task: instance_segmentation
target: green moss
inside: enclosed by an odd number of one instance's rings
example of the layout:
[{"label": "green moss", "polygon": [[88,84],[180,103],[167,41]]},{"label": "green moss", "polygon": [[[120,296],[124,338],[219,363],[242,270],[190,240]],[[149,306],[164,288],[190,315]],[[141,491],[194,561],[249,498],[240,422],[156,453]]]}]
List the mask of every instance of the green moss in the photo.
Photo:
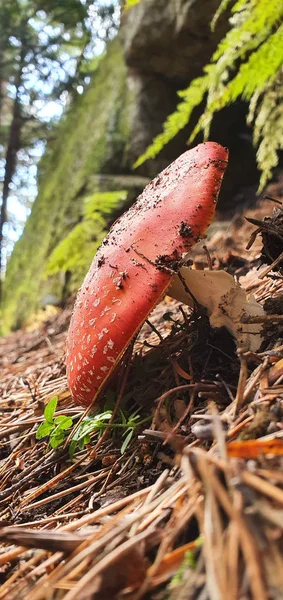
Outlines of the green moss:
[{"label": "green moss", "polygon": [[[127,168],[127,157],[125,153],[130,126],[132,101],[126,82],[126,68],[124,64],[121,44],[119,36],[110,43],[106,56],[101,61],[86,93],[77,99],[75,104],[54,131],[54,140],[50,142],[40,165],[39,178],[39,192],[21,238],[16,244],[7,268],[2,309],[2,331],[6,332],[10,329],[22,325],[27,317],[39,307],[41,298],[46,292],[57,291],[59,295],[62,284],[58,278],[48,282],[45,276],[48,259],[57,245],[69,235],[76,237],[77,248],[81,247],[82,253],[86,250],[88,258],[79,260],[77,274],[73,263],[74,281],[78,281],[81,277],[83,261],[87,262],[91,252],[96,248],[96,241],[86,249],[84,241],[79,241],[81,235],[90,236],[89,223],[80,224],[84,211],[84,196],[99,191],[95,181],[94,174],[110,172],[116,174],[124,173]],[[105,227],[100,218],[107,208],[106,196],[100,199],[96,198],[97,207],[91,223],[97,240]],[[121,213],[123,202],[120,198],[118,202]],[[98,220],[94,226],[94,217]],[[80,227],[74,231],[75,226]]]}]

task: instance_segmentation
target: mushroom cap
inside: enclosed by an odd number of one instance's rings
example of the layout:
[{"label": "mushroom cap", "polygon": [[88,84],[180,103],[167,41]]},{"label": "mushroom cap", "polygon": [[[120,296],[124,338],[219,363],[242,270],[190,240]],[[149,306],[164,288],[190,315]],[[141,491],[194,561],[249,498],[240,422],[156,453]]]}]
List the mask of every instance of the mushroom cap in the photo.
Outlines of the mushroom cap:
[{"label": "mushroom cap", "polygon": [[224,172],[227,165],[228,151],[217,143],[207,142],[187,151],[171,164],[148,185],[132,207],[114,223],[98,251],[87,274],[76,300],[68,334],[66,360],[68,385],[77,404],[90,405],[98,396],[133,338],[153,308],[164,295],[174,274],[181,268],[183,257],[205,232],[212,220]]}]

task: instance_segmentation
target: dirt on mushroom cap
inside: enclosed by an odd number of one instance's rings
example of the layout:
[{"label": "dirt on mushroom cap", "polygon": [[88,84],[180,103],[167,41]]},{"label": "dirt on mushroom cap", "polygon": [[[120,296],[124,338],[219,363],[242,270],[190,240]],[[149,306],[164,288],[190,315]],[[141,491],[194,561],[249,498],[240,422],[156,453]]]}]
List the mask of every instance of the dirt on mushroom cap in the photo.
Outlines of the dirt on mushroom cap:
[{"label": "dirt on mushroom cap", "polygon": [[228,151],[216,143],[208,142],[184,153],[151,182],[128,212],[115,222],[96,255],[77,298],[70,326],[67,343],[67,373],[70,389],[77,403],[88,405],[96,398],[132,339],[152,309],[164,294],[174,273],[180,269],[183,256],[205,232],[213,217],[216,203],[224,172],[227,165]]}]

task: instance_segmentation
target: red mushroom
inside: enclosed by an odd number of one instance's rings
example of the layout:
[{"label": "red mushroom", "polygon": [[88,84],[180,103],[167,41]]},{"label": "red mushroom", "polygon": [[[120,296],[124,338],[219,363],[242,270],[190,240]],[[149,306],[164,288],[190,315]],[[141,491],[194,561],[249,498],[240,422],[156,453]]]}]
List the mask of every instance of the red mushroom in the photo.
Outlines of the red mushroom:
[{"label": "red mushroom", "polygon": [[97,253],[77,297],[67,338],[67,377],[71,392],[76,401],[84,405],[89,405],[95,400],[132,340],[153,308],[164,295],[174,274],[180,269],[184,255],[205,232],[212,219],[224,172],[227,165],[228,151],[216,143],[208,142],[184,153],[149,184],[133,206],[113,225]]}]

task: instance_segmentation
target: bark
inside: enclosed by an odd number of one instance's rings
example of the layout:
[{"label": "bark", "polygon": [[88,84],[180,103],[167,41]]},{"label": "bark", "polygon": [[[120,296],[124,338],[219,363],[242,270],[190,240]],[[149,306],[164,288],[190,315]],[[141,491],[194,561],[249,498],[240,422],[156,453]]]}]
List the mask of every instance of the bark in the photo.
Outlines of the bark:
[{"label": "bark", "polygon": [[2,53],[0,50],[0,125],[1,127],[2,119],[2,114],[3,96],[3,80],[1,70],[2,57]]},{"label": "bark", "polygon": [[5,157],[5,172],[2,191],[2,201],[0,215],[0,303],[2,299],[2,283],[3,255],[3,249],[4,227],[7,220],[7,206],[9,194],[9,190],[12,179],[16,169],[17,159],[17,154],[21,146],[21,130],[24,122],[22,116],[19,95],[19,91],[22,81],[22,76],[24,64],[25,50],[24,44],[22,47],[17,76],[15,83],[16,87],[16,95],[14,100],[12,116]]}]

